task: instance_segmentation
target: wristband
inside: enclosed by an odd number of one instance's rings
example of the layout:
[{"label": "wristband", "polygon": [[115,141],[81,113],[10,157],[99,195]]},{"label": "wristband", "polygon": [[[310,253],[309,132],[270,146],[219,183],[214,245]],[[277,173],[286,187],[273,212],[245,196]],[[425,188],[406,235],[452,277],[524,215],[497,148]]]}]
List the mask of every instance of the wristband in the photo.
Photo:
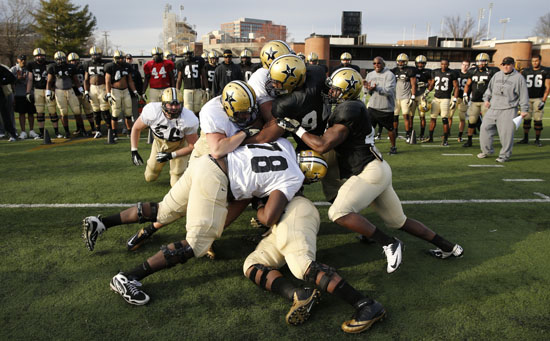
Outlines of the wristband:
[{"label": "wristband", "polygon": [[302,138],[302,137],[307,131],[302,127],[301,127],[296,131],[296,135],[300,138]]},{"label": "wristband", "polygon": [[176,152],[172,152],[171,155],[172,159],[176,158],[177,156]]}]

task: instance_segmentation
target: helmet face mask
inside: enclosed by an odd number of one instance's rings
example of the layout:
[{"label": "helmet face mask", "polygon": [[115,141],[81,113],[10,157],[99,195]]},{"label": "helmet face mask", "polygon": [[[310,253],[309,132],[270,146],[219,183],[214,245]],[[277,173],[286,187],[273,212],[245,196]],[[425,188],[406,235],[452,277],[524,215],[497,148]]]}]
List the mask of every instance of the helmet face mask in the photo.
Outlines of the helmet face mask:
[{"label": "helmet face mask", "polygon": [[427,61],[427,59],[424,55],[420,55],[415,58],[415,66],[419,69],[424,69],[426,65]]},{"label": "helmet face mask", "polygon": [[61,51],[59,51],[54,54],[54,59],[57,65],[61,65],[65,63],[66,63],[67,59],[65,53]]},{"label": "helmet face mask", "polygon": [[279,57],[272,62],[269,68],[269,72],[268,81],[266,85],[266,89],[270,95],[274,97],[288,94],[304,84],[306,75],[306,67],[304,62],[299,56],[288,54]]},{"label": "helmet face mask", "polygon": [[152,58],[155,62],[160,63],[163,61],[163,53],[162,49],[158,47],[154,47],[151,51]]},{"label": "helmet face mask", "polygon": [[340,103],[349,100],[353,100],[359,97],[362,89],[361,78],[360,74],[355,70],[351,68],[342,68],[337,70],[327,79],[326,84],[329,88],[328,95],[328,99],[330,103]]},{"label": "helmet face mask", "polygon": [[322,155],[312,150],[305,150],[298,153],[297,158],[298,163],[301,170],[305,176],[304,183],[308,184],[320,181],[325,177],[328,169],[327,164]]},{"label": "helmet face mask", "polygon": [[396,60],[397,66],[401,69],[407,66],[408,64],[409,59],[407,55],[403,53],[399,54]]},{"label": "helmet face mask", "polygon": [[232,81],[225,86],[222,92],[220,99],[223,107],[230,121],[243,128],[249,125],[256,120],[257,116],[256,96],[253,89],[249,85],[242,81]]},{"label": "helmet face mask", "polygon": [[98,62],[101,60],[102,56],[102,52],[101,48],[94,46],[90,48],[89,53],[90,54],[92,59],[94,62]]},{"label": "helmet face mask", "polygon": [[481,68],[485,68],[488,64],[490,56],[486,53],[481,53],[476,56],[476,65]]},{"label": "helmet face mask", "polygon": [[165,116],[170,119],[176,119],[180,117],[183,107],[183,95],[175,88],[166,88],[162,93],[161,99],[162,105],[162,109]]},{"label": "helmet face mask", "polygon": [[217,65],[218,63],[218,57],[217,52],[213,51],[210,51],[208,55],[208,63],[213,66]]},{"label": "helmet face mask", "polygon": [[124,60],[124,53],[122,51],[118,50],[116,50],[113,55],[113,60],[114,60],[116,64],[121,64]]},{"label": "helmet face mask", "polygon": [[73,52],[72,53],[71,52],[67,58],[68,62],[72,64],[78,64],[80,61],[79,55]]}]

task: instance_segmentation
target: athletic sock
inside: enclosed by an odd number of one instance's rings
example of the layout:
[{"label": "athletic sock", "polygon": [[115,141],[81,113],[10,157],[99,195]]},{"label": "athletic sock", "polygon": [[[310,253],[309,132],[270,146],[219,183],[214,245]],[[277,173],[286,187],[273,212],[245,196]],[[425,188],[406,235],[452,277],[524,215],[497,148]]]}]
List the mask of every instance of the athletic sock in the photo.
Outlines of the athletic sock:
[{"label": "athletic sock", "polygon": [[435,236],[430,242],[441,249],[442,251],[447,252],[451,252],[453,249],[455,244],[453,244],[448,241],[437,234]]},{"label": "athletic sock", "polygon": [[433,139],[433,137],[434,131],[430,130],[432,131],[429,131],[429,138],[432,139]]},{"label": "athletic sock", "polygon": [[458,135],[459,139],[460,138],[463,136],[463,132],[459,132]]},{"label": "athletic sock", "polygon": [[127,276],[129,278],[134,280],[138,280],[138,281],[154,273],[155,271],[151,269],[151,268],[147,261],[145,261],[145,262],[128,272],[124,272]]},{"label": "athletic sock", "polygon": [[366,297],[350,285],[343,279],[335,288],[332,294],[337,297],[350,304],[351,305],[355,305],[359,301]]},{"label": "athletic sock", "polygon": [[369,238],[370,238],[380,244],[385,245],[391,244],[395,242],[395,239],[387,235],[382,231],[377,228],[376,228],[374,232]]},{"label": "athletic sock", "polygon": [[468,135],[468,142],[471,143],[472,143],[472,140],[473,136]]},{"label": "athletic sock", "polygon": [[282,276],[277,278],[272,282],[271,287],[271,291],[280,295],[281,296],[286,298],[290,300],[293,300],[294,294],[296,292],[301,288],[297,288],[292,282],[285,278],[285,277]]},{"label": "athletic sock", "polygon": [[105,226],[106,229],[111,228],[109,227],[120,225],[122,224],[121,219],[120,213],[118,213],[113,215],[105,217],[102,217],[101,220]]}]

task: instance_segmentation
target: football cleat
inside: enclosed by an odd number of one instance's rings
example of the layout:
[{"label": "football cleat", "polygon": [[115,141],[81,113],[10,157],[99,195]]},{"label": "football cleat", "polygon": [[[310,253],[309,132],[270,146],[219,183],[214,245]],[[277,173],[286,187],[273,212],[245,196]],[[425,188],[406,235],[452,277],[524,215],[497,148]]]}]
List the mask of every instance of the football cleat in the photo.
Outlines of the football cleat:
[{"label": "football cleat", "polygon": [[65,136],[60,133],[57,133],[56,135],[56,139],[57,137],[59,139],[64,137]]},{"label": "football cleat", "polygon": [[11,137],[7,140],[10,142],[16,142],[16,138],[12,137]]},{"label": "football cleat", "polygon": [[517,144],[527,144],[529,143],[527,138],[523,138],[523,139],[517,142]]},{"label": "football cleat", "polygon": [[462,142],[463,140],[463,138],[462,137],[458,137],[457,140],[457,142]]},{"label": "football cleat", "polygon": [[19,135],[19,139],[23,140],[27,138],[27,133],[24,131],[22,131]]},{"label": "football cleat", "polygon": [[463,144],[463,147],[472,147],[472,142],[468,140],[468,141]]},{"label": "football cleat", "polygon": [[217,257],[216,256],[215,252],[213,248],[213,243],[209,248],[206,253],[206,257],[210,258],[209,259],[213,260]]},{"label": "football cleat", "polygon": [[93,137],[96,139],[102,137],[102,135],[101,131],[98,130]]},{"label": "football cleat", "polygon": [[477,158],[481,159],[486,158],[487,158],[488,155],[482,152],[478,154],[477,153]]},{"label": "football cleat", "polygon": [[84,218],[83,223],[83,232],[82,236],[85,241],[86,247],[91,251],[93,251],[98,237],[106,230],[105,226],[101,220],[101,216],[92,216]]},{"label": "football cleat", "polygon": [[397,270],[400,265],[402,261],[402,255],[403,243],[398,239],[394,237],[394,242],[383,247],[384,252],[387,258],[387,273],[391,273]]},{"label": "football cleat", "polygon": [[384,307],[378,302],[374,300],[368,299],[364,299],[355,304],[356,310],[352,317],[352,319],[344,322],[341,327],[344,332],[349,333],[359,333],[364,331],[368,329],[376,322],[383,319],[386,314]]},{"label": "football cleat", "polygon": [[[291,325],[300,325],[307,321],[311,314],[311,310],[313,306],[319,302],[320,293],[317,289],[311,288],[304,288],[300,290],[301,295],[298,295],[298,291],[294,293],[293,304],[286,316],[286,322]],[[303,296],[301,300],[299,296]]]},{"label": "football cleat", "polygon": [[110,289],[120,294],[127,303],[135,305],[144,305],[151,299],[146,293],[139,289],[142,285],[139,281],[135,280],[129,280],[124,273],[120,272],[111,279],[110,285]]},{"label": "football cleat", "polygon": [[29,136],[34,139],[36,139],[40,137],[34,130],[30,130],[29,132]]},{"label": "football cleat", "polygon": [[442,251],[440,248],[429,250],[429,253],[433,256],[437,258],[443,259],[451,257],[462,257],[463,255],[463,249],[460,245],[456,244],[455,245],[452,250],[452,251],[448,252]]},{"label": "football cleat", "polygon": [[129,251],[134,251],[138,249],[143,243],[144,241],[150,237],[158,230],[151,226],[148,226],[148,227],[140,229],[137,233],[132,236],[127,242],[127,247]]},{"label": "football cleat", "polygon": [[495,160],[496,162],[503,163],[508,161],[508,159],[507,158],[499,157],[496,159]]},{"label": "football cleat", "polygon": [[389,153],[390,155],[394,155],[397,154],[397,148],[395,147],[391,147]]},{"label": "football cleat", "polygon": [[449,146],[448,141],[444,140],[441,145],[444,146]]},{"label": "football cleat", "polygon": [[433,138],[429,137],[431,138],[426,138],[422,140],[422,143],[432,143],[434,142]]},{"label": "football cleat", "polygon": [[535,140],[534,145],[538,147],[542,147],[543,146],[541,142],[539,141],[541,140]]}]

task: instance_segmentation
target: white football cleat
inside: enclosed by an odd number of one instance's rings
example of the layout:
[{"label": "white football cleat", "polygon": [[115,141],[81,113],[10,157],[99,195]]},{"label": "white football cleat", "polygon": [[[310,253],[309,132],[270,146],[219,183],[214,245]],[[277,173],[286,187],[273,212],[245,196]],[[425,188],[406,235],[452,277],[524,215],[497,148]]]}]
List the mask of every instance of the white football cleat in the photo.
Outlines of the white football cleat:
[{"label": "white football cleat", "polygon": [[135,280],[129,280],[124,273],[120,272],[112,278],[110,284],[110,288],[114,291],[121,295],[126,302],[130,304],[137,305],[144,305],[151,299],[146,293],[137,288],[143,286],[139,281]]},{"label": "white football cleat", "polygon": [[395,242],[382,247],[387,258],[387,273],[391,273],[397,270],[402,261],[402,255],[403,243],[398,239],[394,237]]},{"label": "white football cleat", "polygon": [[460,245],[456,244],[455,245],[452,250],[453,251],[447,252],[443,252],[440,248],[429,250],[429,253],[433,256],[437,258],[443,259],[451,257],[456,257],[458,258],[463,256],[463,249]]},{"label": "white football cleat", "polygon": [[98,237],[106,230],[105,226],[101,220],[100,216],[92,216],[84,218],[83,223],[83,232],[82,236],[85,241],[86,247],[91,251],[93,251]]}]

